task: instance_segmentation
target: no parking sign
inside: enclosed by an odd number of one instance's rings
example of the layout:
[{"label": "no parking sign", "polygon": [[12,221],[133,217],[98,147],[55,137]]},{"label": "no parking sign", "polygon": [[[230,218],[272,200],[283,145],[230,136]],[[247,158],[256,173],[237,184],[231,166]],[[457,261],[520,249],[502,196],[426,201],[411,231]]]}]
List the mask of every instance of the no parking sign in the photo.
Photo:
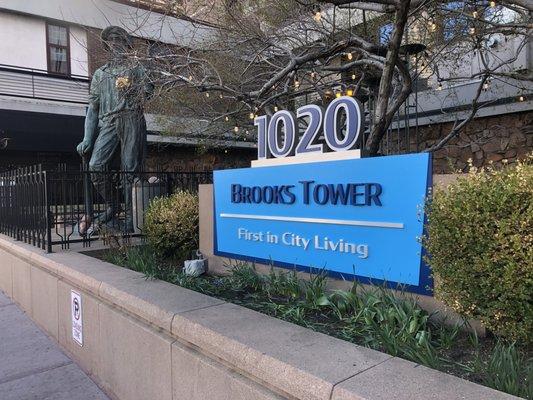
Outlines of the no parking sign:
[{"label": "no parking sign", "polygon": [[80,294],[72,290],[71,293],[71,308],[72,330],[72,337],[75,342],[81,346],[83,346],[82,311],[82,302]]}]

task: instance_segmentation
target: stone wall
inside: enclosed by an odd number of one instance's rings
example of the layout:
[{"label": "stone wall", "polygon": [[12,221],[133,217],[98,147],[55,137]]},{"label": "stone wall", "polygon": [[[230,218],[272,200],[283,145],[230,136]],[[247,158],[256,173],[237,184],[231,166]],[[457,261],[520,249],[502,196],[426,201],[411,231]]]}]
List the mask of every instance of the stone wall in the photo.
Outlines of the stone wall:
[{"label": "stone wall", "polygon": [[[533,112],[507,114],[476,119],[468,124],[462,132],[442,149],[434,153],[434,173],[448,173],[462,171],[467,171],[468,159],[472,159],[474,165],[478,167],[487,165],[491,162],[499,166],[504,159],[511,163],[533,151]],[[419,127],[419,149],[423,150],[433,145],[450,132],[453,122],[448,123]],[[410,129],[410,151],[416,151],[416,136],[413,128]],[[390,138],[391,146],[391,153],[397,152],[397,136],[393,134]],[[400,149],[405,152],[406,140],[400,140]],[[402,130],[399,136],[403,136]]]},{"label": "stone wall", "polygon": [[256,149],[217,149],[203,150],[190,146],[168,146],[150,145],[148,151],[146,166],[148,170],[160,170],[175,171],[179,170],[194,171],[208,171],[222,169],[249,167],[251,162],[256,156]]}]

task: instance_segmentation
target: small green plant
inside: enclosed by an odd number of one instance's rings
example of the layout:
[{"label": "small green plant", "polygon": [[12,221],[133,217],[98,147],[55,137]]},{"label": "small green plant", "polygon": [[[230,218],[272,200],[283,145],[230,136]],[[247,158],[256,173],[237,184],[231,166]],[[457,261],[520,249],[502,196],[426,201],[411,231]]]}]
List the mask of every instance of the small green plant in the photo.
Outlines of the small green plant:
[{"label": "small green plant", "polygon": [[242,262],[238,262],[231,268],[231,274],[230,278],[231,284],[234,290],[245,291],[249,291],[256,292],[262,290],[264,283],[264,279],[256,270],[254,264],[250,265],[246,263]]},{"label": "small green plant", "polygon": [[187,192],[181,191],[167,197],[162,197],[152,200],[145,216],[145,221],[144,228],[147,239],[152,248],[161,256],[179,258],[183,259],[191,256],[192,252],[198,248],[199,214],[198,213],[198,195]]},{"label": "small green plant", "polygon": [[507,393],[522,397],[529,399],[533,399],[533,360],[527,359],[525,355],[519,353],[514,343],[506,344],[500,341],[495,346],[487,364],[486,372],[486,376],[484,380],[485,385]]},{"label": "small green plant", "polygon": [[125,246],[107,251],[104,257],[105,260],[111,263],[125,267],[144,274],[148,279],[158,279],[168,281],[172,280],[177,272],[176,267],[171,263],[166,263],[161,260],[149,246],[136,246],[134,247]]},{"label": "small green plant", "polygon": [[302,293],[302,286],[297,276],[296,271],[285,272],[283,271],[277,271],[272,267],[268,277],[267,275],[264,289],[270,299],[276,299],[289,301],[293,301],[300,298]]},{"label": "small green plant", "polygon": [[454,310],[465,317],[479,320],[490,330],[499,336],[529,344],[533,341],[533,247],[533,155],[526,160],[499,170],[492,168],[478,170],[472,166],[469,173],[447,188],[436,190],[428,205],[428,235],[424,239],[424,245],[430,255],[427,259],[435,276],[435,295]]}]

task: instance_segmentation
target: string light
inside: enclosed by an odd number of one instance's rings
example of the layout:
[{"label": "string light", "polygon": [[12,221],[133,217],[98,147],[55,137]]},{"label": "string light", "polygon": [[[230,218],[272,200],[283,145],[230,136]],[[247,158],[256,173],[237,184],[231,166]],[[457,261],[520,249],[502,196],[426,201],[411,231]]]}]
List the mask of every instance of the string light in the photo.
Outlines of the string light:
[{"label": "string light", "polygon": [[314,79],[315,79],[316,74],[313,70],[313,72],[311,72],[311,78]]},{"label": "string light", "polygon": [[478,12],[477,11],[473,11],[472,16],[475,18],[479,17],[478,16]]},{"label": "string light", "polygon": [[237,133],[239,132],[239,127],[237,126],[234,127],[234,132]]},{"label": "string light", "polygon": [[221,94],[219,95],[220,99],[223,99],[225,97]]},{"label": "string light", "polygon": [[276,105],[274,108],[274,112],[278,112],[279,109]]},{"label": "string light", "polygon": [[469,30],[470,35],[474,35],[476,31],[474,27],[471,27]]},{"label": "string light", "polygon": [[207,93],[205,94],[208,99],[210,96],[209,92],[205,92]]},{"label": "string light", "polygon": [[340,98],[342,96],[341,92],[337,92],[336,94],[336,98]]},{"label": "string light", "polygon": [[433,22],[430,25],[431,32],[432,30],[433,32],[437,30],[437,24]]},{"label": "string light", "polygon": [[356,79],[356,75],[354,74],[353,73],[351,77],[353,81],[354,80]]},{"label": "string light", "polygon": [[227,115],[225,118],[226,123],[227,122],[229,121],[229,117]]},{"label": "string light", "polygon": [[322,13],[320,8],[316,8],[314,13],[313,18],[316,22],[320,22],[320,21],[322,17]]},{"label": "string light", "polygon": [[346,95],[351,97],[351,95],[352,97],[354,93],[352,89],[348,89],[346,93]]},{"label": "string light", "polygon": [[353,59],[353,55],[350,51],[348,54],[347,52],[347,58],[348,60],[352,60]]},{"label": "string light", "polygon": [[522,95],[520,95],[518,100],[521,102],[525,101],[525,97]]},{"label": "string light", "polygon": [[300,82],[296,79],[295,78],[294,85],[296,89],[298,89],[300,85]]},{"label": "string light", "polygon": [[489,4],[491,8],[497,7],[496,6],[496,2],[494,1],[490,1]]},{"label": "string light", "polygon": [[250,113],[249,117],[251,117],[249,118],[253,120],[255,117],[254,113]]}]

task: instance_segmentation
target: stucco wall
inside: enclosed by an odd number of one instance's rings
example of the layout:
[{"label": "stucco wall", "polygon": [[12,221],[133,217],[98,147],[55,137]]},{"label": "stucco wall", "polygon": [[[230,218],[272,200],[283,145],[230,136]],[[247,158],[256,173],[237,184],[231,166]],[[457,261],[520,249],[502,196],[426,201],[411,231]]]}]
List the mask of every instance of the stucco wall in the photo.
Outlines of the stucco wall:
[{"label": "stucco wall", "polygon": [[47,63],[45,21],[39,19],[0,11],[0,64],[5,64],[45,70],[47,69]]}]

